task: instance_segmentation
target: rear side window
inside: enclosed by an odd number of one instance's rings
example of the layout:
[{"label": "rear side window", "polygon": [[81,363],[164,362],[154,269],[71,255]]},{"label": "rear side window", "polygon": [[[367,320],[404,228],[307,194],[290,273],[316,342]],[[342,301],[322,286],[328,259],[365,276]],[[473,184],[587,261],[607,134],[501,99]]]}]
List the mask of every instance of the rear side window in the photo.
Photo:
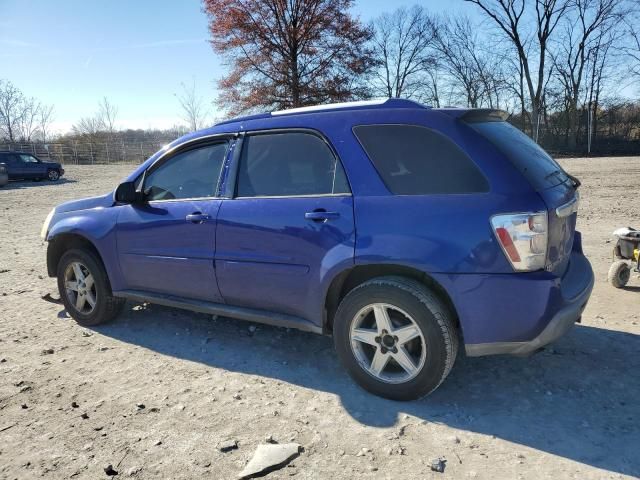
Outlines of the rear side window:
[{"label": "rear side window", "polygon": [[566,182],[569,178],[562,168],[539,146],[525,134],[515,127],[506,122],[500,121],[471,122],[469,125],[495,145],[528,180],[534,189],[540,191],[557,185]]},{"label": "rear side window", "polygon": [[342,166],[329,147],[321,138],[310,133],[298,132],[284,132],[271,134],[259,134],[246,137],[243,142],[243,148],[239,165],[236,195],[242,197],[269,196],[288,196],[342,194],[350,192]]},{"label": "rear side window", "polygon": [[16,155],[12,154],[6,154],[3,161],[8,164],[10,165],[14,165],[18,162],[18,158]]},{"label": "rear side window", "polygon": [[465,152],[443,135],[425,127],[410,125],[364,125],[353,128],[355,134],[389,190],[396,195],[456,194],[486,192],[490,189],[486,178]]}]

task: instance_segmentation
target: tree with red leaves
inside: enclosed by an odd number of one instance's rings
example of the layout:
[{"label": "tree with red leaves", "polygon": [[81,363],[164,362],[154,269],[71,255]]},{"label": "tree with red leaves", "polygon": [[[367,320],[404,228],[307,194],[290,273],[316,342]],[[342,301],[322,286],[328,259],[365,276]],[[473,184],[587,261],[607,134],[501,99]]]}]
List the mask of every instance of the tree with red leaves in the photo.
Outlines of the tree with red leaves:
[{"label": "tree with red leaves", "polygon": [[368,96],[362,80],[374,62],[368,45],[372,32],[348,13],[354,0],[203,0],[204,10],[209,19],[210,41],[215,52],[222,55],[231,71],[219,81],[220,95],[217,102],[232,114],[265,108],[278,109],[298,107],[336,101],[345,101]]}]

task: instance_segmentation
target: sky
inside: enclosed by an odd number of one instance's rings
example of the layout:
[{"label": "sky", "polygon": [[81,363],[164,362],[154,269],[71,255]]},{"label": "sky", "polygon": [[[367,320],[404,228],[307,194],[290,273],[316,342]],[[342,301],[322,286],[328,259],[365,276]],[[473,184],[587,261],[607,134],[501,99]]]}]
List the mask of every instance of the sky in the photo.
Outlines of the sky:
[{"label": "sky", "polygon": [[[222,59],[215,55],[208,42],[207,19],[198,0],[0,0],[0,79],[10,80],[26,95],[55,106],[54,130],[62,134],[81,118],[93,115],[101,98],[105,96],[119,108],[118,128],[168,128],[181,122],[179,105],[175,94],[181,91],[181,83],[190,84],[194,81],[199,95],[211,102],[210,113],[212,119],[223,116],[212,103],[216,96],[216,81],[226,72]],[[462,0],[357,0],[353,12],[366,22],[386,11],[419,3],[433,11],[449,11],[463,8]]]}]

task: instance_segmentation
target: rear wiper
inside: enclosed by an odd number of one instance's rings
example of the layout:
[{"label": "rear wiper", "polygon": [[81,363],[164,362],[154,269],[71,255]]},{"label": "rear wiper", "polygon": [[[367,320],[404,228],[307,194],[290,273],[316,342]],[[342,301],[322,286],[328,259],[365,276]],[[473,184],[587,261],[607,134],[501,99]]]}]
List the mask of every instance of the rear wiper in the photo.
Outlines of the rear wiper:
[{"label": "rear wiper", "polygon": [[576,189],[580,187],[581,183],[579,179],[572,175],[561,169],[556,169],[550,173],[545,176],[545,180],[546,180],[553,176],[557,175],[562,174],[566,175],[572,182],[574,188]]},{"label": "rear wiper", "polygon": [[573,183],[574,188],[577,189],[581,186],[581,181],[576,177],[570,174],[565,172],[565,173]]}]

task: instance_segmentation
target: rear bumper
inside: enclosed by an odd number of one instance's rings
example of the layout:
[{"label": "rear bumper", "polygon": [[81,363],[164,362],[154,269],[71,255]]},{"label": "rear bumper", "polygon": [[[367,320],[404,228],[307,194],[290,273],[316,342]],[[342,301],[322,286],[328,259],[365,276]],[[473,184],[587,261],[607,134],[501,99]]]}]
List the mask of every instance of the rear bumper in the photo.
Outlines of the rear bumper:
[{"label": "rear bumper", "polygon": [[526,274],[471,276],[458,280],[450,286],[454,288],[454,300],[462,329],[467,356],[502,354],[527,355],[555,341],[564,334],[579,320],[592,292],[594,281],[594,274],[589,262],[582,252],[579,233],[576,232],[576,240],[566,270],[560,278],[549,272],[534,272]]},{"label": "rear bumper", "polygon": [[594,278],[592,270],[589,265],[590,279],[585,289],[575,298],[568,304],[554,315],[542,332],[530,341],[510,342],[499,342],[479,344],[469,344],[465,345],[465,351],[468,356],[480,356],[502,354],[507,354],[523,356],[528,355],[555,341],[566,333],[574,324],[580,320],[583,311],[586,306],[592,291],[594,283]]}]

